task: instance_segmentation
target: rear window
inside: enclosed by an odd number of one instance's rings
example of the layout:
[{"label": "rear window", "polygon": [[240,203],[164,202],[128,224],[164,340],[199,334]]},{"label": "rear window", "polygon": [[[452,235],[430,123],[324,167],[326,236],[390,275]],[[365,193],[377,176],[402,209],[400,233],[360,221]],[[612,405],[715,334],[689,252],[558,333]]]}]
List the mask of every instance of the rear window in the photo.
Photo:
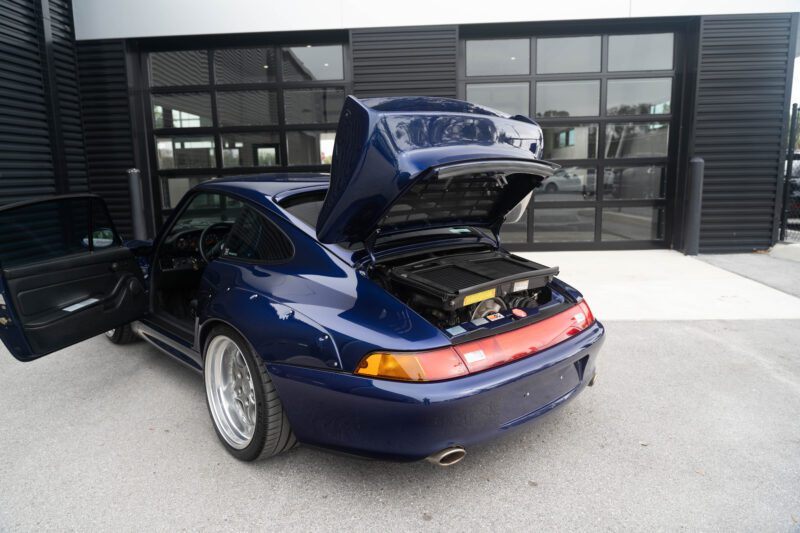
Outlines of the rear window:
[{"label": "rear window", "polygon": [[281,207],[294,216],[298,218],[311,227],[315,228],[326,194],[326,190],[300,194],[292,196],[280,204]]},{"label": "rear window", "polygon": [[102,199],[90,197],[68,197],[48,200],[6,208],[0,211],[0,265],[5,268],[26,265],[64,256],[83,253],[89,253],[94,250],[122,244],[114,229]]}]

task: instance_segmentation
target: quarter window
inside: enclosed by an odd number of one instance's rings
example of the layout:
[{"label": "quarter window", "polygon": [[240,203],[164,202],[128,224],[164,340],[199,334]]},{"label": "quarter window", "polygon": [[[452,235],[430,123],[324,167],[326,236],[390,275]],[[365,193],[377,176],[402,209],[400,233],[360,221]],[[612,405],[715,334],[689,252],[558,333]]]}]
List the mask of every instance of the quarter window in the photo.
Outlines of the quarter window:
[{"label": "quarter window", "polygon": [[276,262],[291,258],[293,251],[291,243],[286,235],[263,215],[259,213],[252,207],[245,206],[240,213],[226,239],[221,256],[233,259],[258,262]]}]

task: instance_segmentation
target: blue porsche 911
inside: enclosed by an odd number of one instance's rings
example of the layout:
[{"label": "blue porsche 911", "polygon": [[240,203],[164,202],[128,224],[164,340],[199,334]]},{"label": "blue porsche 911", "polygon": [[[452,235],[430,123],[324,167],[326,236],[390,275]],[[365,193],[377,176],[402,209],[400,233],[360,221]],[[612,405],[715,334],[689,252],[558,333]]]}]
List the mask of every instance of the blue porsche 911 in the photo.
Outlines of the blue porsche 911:
[{"label": "blue porsche 911", "polygon": [[67,195],[9,205],[0,209],[0,338],[17,360],[29,361],[104,332],[116,344],[141,338],[203,374],[210,416],[222,444],[236,457],[245,461],[275,455],[301,442],[365,456],[397,460],[428,459],[443,466],[459,462],[471,445],[504,433],[564,404],[593,382],[604,330],[578,291],[557,279],[558,270],[505,252],[499,238],[501,224],[521,218],[535,189],[559,167],[541,160],[543,133],[534,121],[455,100],[417,97],[358,100],[349,96],[341,113],[330,174],[271,174],[210,180],[188,192],[154,241],[121,242],[102,199],[90,194]]}]

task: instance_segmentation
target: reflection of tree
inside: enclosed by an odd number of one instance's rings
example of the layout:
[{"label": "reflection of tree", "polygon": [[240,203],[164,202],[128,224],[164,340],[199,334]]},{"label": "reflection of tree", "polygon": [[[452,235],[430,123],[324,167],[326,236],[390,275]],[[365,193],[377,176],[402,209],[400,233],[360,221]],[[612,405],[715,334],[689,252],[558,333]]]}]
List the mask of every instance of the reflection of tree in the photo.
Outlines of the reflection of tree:
[{"label": "reflection of tree", "polygon": [[536,114],[542,117],[569,117],[570,115],[568,111],[550,110],[547,111],[543,113],[538,113]]},{"label": "reflection of tree", "polygon": [[419,117],[402,116],[398,117],[389,116],[386,119],[395,140],[404,150],[424,147],[449,145],[470,142],[482,144],[491,144],[498,141],[508,142],[504,135],[499,134],[493,120],[478,117],[443,116],[427,115]]},{"label": "reflection of tree", "polygon": [[[659,104],[647,103],[640,103],[631,105],[625,104],[609,108],[607,113],[610,115],[631,115],[654,114],[655,110],[653,109]],[[670,107],[669,103],[663,103],[663,109],[658,110],[659,114],[666,114],[670,112]]]}]

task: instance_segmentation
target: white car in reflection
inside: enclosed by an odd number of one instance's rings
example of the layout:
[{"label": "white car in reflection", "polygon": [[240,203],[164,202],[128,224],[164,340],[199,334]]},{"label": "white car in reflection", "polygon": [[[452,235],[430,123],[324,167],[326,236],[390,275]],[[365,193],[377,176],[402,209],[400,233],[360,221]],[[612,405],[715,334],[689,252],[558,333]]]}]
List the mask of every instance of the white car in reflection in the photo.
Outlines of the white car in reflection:
[{"label": "white car in reflection", "polygon": [[545,193],[568,192],[582,192],[584,187],[584,177],[576,173],[570,168],[562,168],[557,171],[551,176],[544,180],[540,189]]}]

